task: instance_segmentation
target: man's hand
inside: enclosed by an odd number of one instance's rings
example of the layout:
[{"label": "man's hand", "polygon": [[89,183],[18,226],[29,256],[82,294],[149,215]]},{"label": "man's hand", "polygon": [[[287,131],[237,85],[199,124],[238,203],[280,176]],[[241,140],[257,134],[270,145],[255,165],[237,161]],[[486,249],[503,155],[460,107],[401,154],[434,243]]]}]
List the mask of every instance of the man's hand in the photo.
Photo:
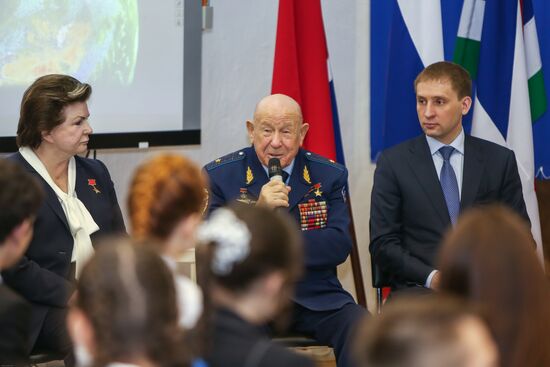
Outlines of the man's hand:
[{"label": "man's hand", "polygon": [[284,182],[274,180],[269,182],[263,186],[261,190],[260,195],[256,204],[262,206],[270,208],[283,207],[288,207],[288,193],[290,192],[291,188],[283,183]]}]

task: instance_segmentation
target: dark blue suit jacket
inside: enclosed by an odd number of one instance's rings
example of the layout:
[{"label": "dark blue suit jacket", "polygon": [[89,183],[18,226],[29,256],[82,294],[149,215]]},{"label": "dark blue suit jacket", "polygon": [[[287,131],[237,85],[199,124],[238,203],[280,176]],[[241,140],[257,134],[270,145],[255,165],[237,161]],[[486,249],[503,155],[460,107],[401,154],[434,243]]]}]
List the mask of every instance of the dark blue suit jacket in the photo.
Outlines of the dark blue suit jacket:
[{"label": "dark blue suit jacket", "polygon": [[[343,289],[337,277],[336,266],[344,262],[351,251],[351,241],[349,233],[350,218],[345,198],[345,192],[348,174],[346,168],[325,158],[300,149],[296,157],[292,173],[288,184],[291,188],[289,195],[289,213],[300,224],[299,204],[313,200],[317,202],[327,202],[327,227],[302,231],[305,247],[305,274],[302,280],[298,282],[296,289],[295,302],[311,310],[321,311],[337,309],[348,303],[354,302],[350,294]],[[210,178],[210,189],[209,212],[234,200],[255,202],[259,196],[262,186],[270,181],[252,146],[218,159],[206,165],[205,169]],[[317,183],[321,185],[318,193],[314,188]]]},{"label": "dark blue suit jacket", "polygon": [[[22,166],[42,183],[45,193],[45,201],[38,211],[34,226],[34,234],[25,255],[18,264],[2,274],[6,283],[31,303],[32,309],[31,338],[32,346],[39,332],[46,313],[50,307],[65,307],[73,289],[69,275],[71,268],[71,260],[73,245],[73,239],[63,210],[55,193],[50,187],[18,152],[8,157]],[[78,197],[87,208],[100,229],[90,236],[93,243],[102,235],[126,231],[112,182],[106,167],[101,161],[83,158],[76,156],[76,185],[75,189]],[[89,179],[95,179],[96,187],[100,192],[96,193],[89,184]]]},{"label": "dark blue suit jacket", "polygon": [[[371,204],[370,233],[370,251],[374,262],[383,273],[386,280],[395,289],[399,289],[424,284],[428,276],[434,268],[436,258],[444,232],[450,228],[451,223],[441,186],[425,136],[421,135],[384,151],[379,157],[374,177]],[[466,135],[464,145],[463,176],[461,194],[460,213],[469,207],[497,202],[508,206],[529,222],[522,193],[522,188],[515,157],[512,151],[494,143]]]}]

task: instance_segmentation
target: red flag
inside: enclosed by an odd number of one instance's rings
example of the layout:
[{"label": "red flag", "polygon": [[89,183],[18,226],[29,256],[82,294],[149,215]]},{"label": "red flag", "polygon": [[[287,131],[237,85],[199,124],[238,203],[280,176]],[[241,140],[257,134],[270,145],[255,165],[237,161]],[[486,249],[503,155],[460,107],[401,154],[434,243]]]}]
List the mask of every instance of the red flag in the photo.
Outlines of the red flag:
[{"label": "red flag", "polygon": [[[309,123],[310,127],[304,142],[304,148],[330,159],[344,163],[344,159],[336,103],[333,86],[329,79],[328,54],[322,15],[320,0],[280,0],[279,7],[272,88],[272,94],[280,93],[290,96],[300,104],[305,122]],[[351,209],[349,204],[351,221],[350,226],[350,232],[353,242],[351,258],[354,281],[356,286],[358,303],[366,307],[366,302]]]},{"label": "red flag", "polygon": [[328,54],[325,36],[320,0],[280,0],[279,8],[272,89],[273,94],[280,93],[290,96],[300,104],[305,121],[311,125],[304,142],[304,148],[331,159],[336,160],[336,149],[328,74]]}]

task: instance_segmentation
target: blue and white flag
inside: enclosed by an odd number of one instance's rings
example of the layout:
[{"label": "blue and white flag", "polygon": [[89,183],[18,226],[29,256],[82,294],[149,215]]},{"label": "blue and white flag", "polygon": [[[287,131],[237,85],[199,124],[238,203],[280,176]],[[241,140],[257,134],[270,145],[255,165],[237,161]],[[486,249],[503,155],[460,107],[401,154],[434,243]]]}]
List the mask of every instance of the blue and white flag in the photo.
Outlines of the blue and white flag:
[{"label": "blue and white flag", "polygon": [[[374,151],[378,152],[384,148],[395,144],[422,133],[416,115],[416,101],[413,82],[417,74],[426,66],[444,59],[440,0],[397,0],[397,4],[393,9],[392,22],[389,36],[387,66],[382,84],[382,90],[372,90],[373,99],[382,94],[384,104],[380,113],[381,121],[377,121],[378,125],[371,125],[373,129],[380,128],[379,133],[373,131],[373,136],[378,134],[381,139],[372,139],[372,147]],[[374,79],[382,75],[373,75]]]},{"label": "blue and white flag", "polygon": [[534,161],[532,119],[542,116],[546,109],[546,98],[534,16],[530,0],[504,0],[496,1],[474,0],[464,0],[455,52],[455,61],[468,68],[475,81],[475,94],[471,135],[508,147],[515,152],[525,200],[538,253],[542,260],[542,243],[538,204],[534,189],[535,168]]},{"label": "blue and white flag", "polygon": [[468,133],[471,119],[471,134],[506,146],[515,152],[527,208],[532,224],[533,235],[538,245],[539,255],[542,255],[540,224],[534,186],[535,167],[533,141],[533,122],[541,117],[540,121],[547,117],[546,97],[532,0],[394,0],[371,3],[371,151],[371,158],[375,161],[379,151],[422,133],[417,118],[413,82],[417,74],[426,66],[437,61],[454,59],[470,71],[474,84],[474,103],[472,111],[462,121]]}]

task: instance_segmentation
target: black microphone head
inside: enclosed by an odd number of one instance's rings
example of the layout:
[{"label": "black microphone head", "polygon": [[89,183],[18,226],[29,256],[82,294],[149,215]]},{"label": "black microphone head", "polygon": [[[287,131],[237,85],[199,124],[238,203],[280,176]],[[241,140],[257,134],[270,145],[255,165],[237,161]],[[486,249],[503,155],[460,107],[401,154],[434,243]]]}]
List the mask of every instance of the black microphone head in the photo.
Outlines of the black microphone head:
[{"label": "black microphone head", "polygon": [[278,176],[282,177],[282,170],[280,160],[277,158],[271,158],[268,163],[268,167],[269,177],[270,178],[274,176]]}]

